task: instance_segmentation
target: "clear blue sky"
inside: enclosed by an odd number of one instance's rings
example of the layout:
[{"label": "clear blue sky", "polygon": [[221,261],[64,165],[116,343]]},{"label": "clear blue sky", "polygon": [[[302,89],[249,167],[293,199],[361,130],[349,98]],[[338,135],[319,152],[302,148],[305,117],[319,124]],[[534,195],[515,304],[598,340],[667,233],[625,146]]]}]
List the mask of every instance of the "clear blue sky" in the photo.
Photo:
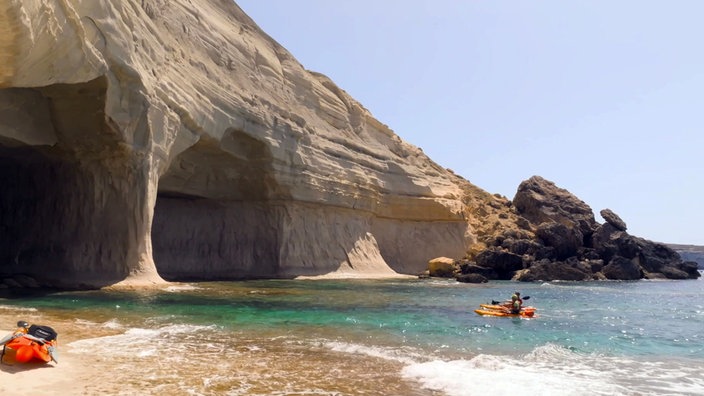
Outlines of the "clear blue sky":
[{"label": "clear blue sky", "polygon": [[704,1],[621,1],[381,0],[240,0],[235,2],[266,32],[294,55],[308,69],[326,74],[405,140],[421,148],[434,160],[487,191],[513,198],[519,183],[533,175],[541,175],[575,194],[593,208],[600,223],[599,210],[609,207],[626,221],[631,234],[662,242],[704,245]]}]

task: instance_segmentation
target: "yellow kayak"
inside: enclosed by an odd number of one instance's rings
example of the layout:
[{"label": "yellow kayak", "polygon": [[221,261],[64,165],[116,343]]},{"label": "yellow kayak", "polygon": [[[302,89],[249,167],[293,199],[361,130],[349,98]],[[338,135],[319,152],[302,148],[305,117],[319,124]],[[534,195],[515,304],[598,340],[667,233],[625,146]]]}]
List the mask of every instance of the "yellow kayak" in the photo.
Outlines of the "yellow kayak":
[{"label": "yellow kayak", "polygon": [[[480,304],[480,307],[484,309],[493,310],[504,310],[507,308],[503,306],[502,305],[488,304]],[[522,310],[527,311],[534,311],[537,309],[534,307],[530,306],[526,306],[521,308]]]},{"label": "yellow kayak", "polygon": [[516,314],[501,310],[487,309],[477,309],[473,311],[480,315],[486,316],[509,317],[534,317],[536,311],[532,310],[526,311],[521,311],[520,313]]},{"label": "yellow kayak", "polygon": [[536,308],[532,307],[526,307],[522,308],[520,313],[516,314],[511,313],[507,308],[500,305],[480,304],[481,309],[476,309],[474,312],[480,315],[488,316],[507,317],[534,317]]}]

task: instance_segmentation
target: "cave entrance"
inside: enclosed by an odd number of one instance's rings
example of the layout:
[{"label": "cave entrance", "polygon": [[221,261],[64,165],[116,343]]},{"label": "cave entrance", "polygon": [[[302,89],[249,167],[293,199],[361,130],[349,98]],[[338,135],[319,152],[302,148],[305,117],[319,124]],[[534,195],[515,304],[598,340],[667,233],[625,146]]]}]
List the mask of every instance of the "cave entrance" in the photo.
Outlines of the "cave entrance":
[{"label": "cave entrance", "polygon": [[119,136],[106,125],[104,110],[106,86],[104,77],[82,84],[59,84],[38,88],[13,88],[0,90],[0,282],[17,286],[7,279],[32,279],[42,286],[75,288],[98,287],[124,279],[129,273],[126,263],[130,244],[124,212],[133,209],[124,195],[114,189],[114,178],[125,174],[105,167],[105,155],[115,159],[120,156]]},{"label": "cave entrance", "polygon": [[[61,206],[62,188],[61,178],[71,172],[66,172],[66,166],[59,161],[53,160],[39,149],[3,139],[0,143],[0,217],[0,278],[21,279],[26,276],[45,282],[49,282],[58,275],[65,258],[66,250],[59,227],[61,223],[55,220],[54,212]],[[6,285],[15,286],[11,281],[6,280]]]},{"label": "cave entrance", "polygon": [[159,275],[166,280],[227,280],[276,276],[278,267],[279,236],[277,227],[280,206],[276,203],[288,197],[288,193],[273,177],[273,157],[267,144],[235,129],[230,129],[220,141],[205,137],[176,157],[160,180],[152,227],[153,256]]}]

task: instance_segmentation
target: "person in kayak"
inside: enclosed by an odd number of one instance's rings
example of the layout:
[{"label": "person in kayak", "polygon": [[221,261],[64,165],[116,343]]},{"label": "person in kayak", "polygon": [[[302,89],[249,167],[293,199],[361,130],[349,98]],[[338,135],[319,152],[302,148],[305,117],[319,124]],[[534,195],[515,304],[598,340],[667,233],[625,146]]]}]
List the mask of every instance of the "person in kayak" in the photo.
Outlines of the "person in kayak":
[{"label": "person in kayak", "polygon": [[515,292],[512,296],[510,309],[512,314],[519,314],[521,310],[523,301],[520,297],[520,292]]}]

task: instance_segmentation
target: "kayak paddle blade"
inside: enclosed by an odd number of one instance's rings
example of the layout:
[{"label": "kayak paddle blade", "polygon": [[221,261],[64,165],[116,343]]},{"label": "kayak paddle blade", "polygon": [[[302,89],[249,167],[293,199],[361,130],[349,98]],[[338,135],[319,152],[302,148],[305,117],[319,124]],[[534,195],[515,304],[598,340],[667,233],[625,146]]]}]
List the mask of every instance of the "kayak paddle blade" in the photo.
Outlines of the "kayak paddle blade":
[{"label": "kayak paddle blade", "polygon": [[52,361],[53,361],[58,364],[57,358],[58,356],[58,352],[57,352],[55,347],[51,346],[48,346],[47,349],[49,355]]},{"label": "kayak paddle blade", "polygon": [[2,340],[0,340],[0,346],[4,345],[10,341],[14,339],[14,333],[12,334],[10,334],[2,338]]}]

